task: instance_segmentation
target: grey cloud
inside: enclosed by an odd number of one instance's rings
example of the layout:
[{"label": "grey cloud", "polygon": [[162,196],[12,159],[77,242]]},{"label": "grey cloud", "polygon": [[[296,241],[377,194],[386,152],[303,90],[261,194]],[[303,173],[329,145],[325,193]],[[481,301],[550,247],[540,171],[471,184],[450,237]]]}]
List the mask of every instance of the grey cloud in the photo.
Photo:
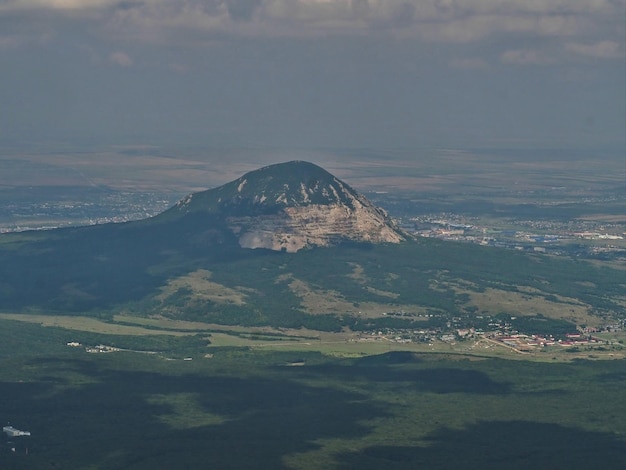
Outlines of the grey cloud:
[{"label": "grey cloud", "polygon": [[262,0],[227,0],[226,5],[230,17],[237,21],[241,20],[246,21],[250,21],[254,15],[261,5]]},{"label": "grey cloud", "polygon": [[14,1],[0,0],[0,105],[0,140],[18,135],[30,138],[86,138],[168,140],[208,142],[241,142],[296,145],[407,145],[416,143],[500,139],[589,139],[579,133],[579,123],[593,111],[597,142],[607,137],[623,140],[624,50],[623,0],[121,0],[46,0]]},{"label": "grey cloud", "polygon": [[[153,0],[146,2],[127,0],[5,0],[0,6],[0,15],[4,11],[49,9],[78,17],[81,13],[100,16],[101,21],[127,25],[128,29],[139,25],[144,31],[150,26],[175,28],[183,33],[188,29],[239,35],[271,35],[352,34],[374,29],[408,29],[417,37],[439,41],[475,41],[490,35],[503,33],[534,34],[553,36],[570,35],[602,29],[605,21],[623,13],[623,0],[480,0],[464,1],[442,0]],[[254,28],[240,24],[254,21]],[[154,36],[147,33],[147,40]]]},{"label": "grey cloud", "polygon": [[5,49],[18,47],[20,44],[20,40],[18,37],[7,35],[3,36],[0,36],[0,49]]},{"label": "grey cloud", "polygon": [[484,59],[476,57],[468,57],[466,58],[457,58],[453,59],[449,62],[449,66],[453,68],[462,69],[466,69],[470,70],[473,69],[478,70],[487,68],[489,65]]},{"label": "grey cloud", "polygon": [[624,51],[618,42],[614,41],[606,40],[590,44],[572,43],[566,44],[566,49],[576,54],[589,57],[605,59],[622,58],[624,57]]},{"label": "grey cloud", "polygon": [[117,51],[110,54],[109,57],[110,62],[119,66],[128,67],[133,65],[133,61],[128,54],[122,51]]},{"label": "grey cloud", "polygon": [[0,11],[15,10],[34,10],[39,9],[62,10],[72,10],[77,11],[98,8],[109,5],[119,3],[119,0],[3,0],[0,4]]},{"label": "grey cloud", "polygon": [[542,51],[529,49],[515,49],[513,50],[507,50],[501,54],[501,61],[506,64],[525,65],[545,65],[553,63],[555,61]]},{"label": "grey cloud", "polygon": [[355,18],[360,19],[364,19],[368,17],[370,9],[369,0],[352,0],[351,5],[351,10]]},{"label": "grey cloud", "polygon": [[390,24],[391,28],[409,28],[415,25],[416,19],[416,4],[406,1],[392,5],[389,16]]}]

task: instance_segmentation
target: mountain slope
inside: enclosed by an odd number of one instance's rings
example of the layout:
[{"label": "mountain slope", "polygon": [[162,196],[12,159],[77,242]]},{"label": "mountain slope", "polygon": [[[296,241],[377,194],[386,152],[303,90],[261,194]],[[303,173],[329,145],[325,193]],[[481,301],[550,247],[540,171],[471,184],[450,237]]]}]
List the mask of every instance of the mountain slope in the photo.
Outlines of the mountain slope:
[{"label": "mountain slope", "polygon": [[[396,241],[402,237],[385,215],[346,185],[315,165],[292,162],[260,169],[222,187],[192,195],[157,217],[134,222],[0,235],[0,311],[99,315],[108,316],[121,312],[239,325],[267,325],[321,329],[357,329],[403,325],[412,328],[437,327],[455,318],[464,326],[480,324],[503,313],[522,318],[528,316],[544,325],[549,319],[595,326],[600,319],[624,314],[622,271],[581,261],[429,239],[408,240],[403,243],[339,243],[345,241]],[[313,248],[287,254],[270,250],[249,250],[241,246],[295,251],[304,246]],[[316,245],[338,245],[315,250]]]},{"label": "mountain slope", "polygon": [[209,217],[218,217],[238,239],[240,246],[244,248],[262,248],[295,252],[305,247],[322,246],[331,246],[343,241],[378,243],[397,243],[407,239],[382,209],[378,208],[348,185],[314,164],[301,161],[294,161],[268,166],[248,173],[237,179],[220,187],[188,196],[156,219],[173,220],[192,214],[205,214]]}]

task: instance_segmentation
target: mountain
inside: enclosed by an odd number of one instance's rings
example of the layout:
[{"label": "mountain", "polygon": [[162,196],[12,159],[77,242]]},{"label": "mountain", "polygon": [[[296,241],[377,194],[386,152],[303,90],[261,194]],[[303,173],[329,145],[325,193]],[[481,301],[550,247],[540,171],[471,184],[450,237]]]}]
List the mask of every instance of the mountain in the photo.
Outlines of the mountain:
[{"label": "mountain", "polygon": [[385,214],[343,182],[317,166],[303,162],[288,162],[255,170],[224,186],[190,195],[159,216],[139,221],[0,235],[0,312],[111,316],[122,313],[236,325],[266,325],[324,330],[392,328],[435,329],[450,324],[488,328],[493,321],[504,321],[502,315],[516,317],[528,331],[545,331],[546,324],[559,331],[574,331],[575,324],[598,325],[601,318],[623,318],[623,271],[572,259],[422,238],[396,243],[406,238]]},{"label": "mountain", "polygon": [[318,246],[332,246],[344,241],[378,243],[398,243],[406,239],[406,235],[397,227],[383,210],[377,207],[348,185],[317,165],[302,160],[272,165],[250,172],[235,180],[220,187],[189,195],[155,219],[171,221],[191,215],[198,217],[204,215],[223,224],[238,240],[240,246],[244,248],[262,248],[280,251],[295,252],[303,248]]}]

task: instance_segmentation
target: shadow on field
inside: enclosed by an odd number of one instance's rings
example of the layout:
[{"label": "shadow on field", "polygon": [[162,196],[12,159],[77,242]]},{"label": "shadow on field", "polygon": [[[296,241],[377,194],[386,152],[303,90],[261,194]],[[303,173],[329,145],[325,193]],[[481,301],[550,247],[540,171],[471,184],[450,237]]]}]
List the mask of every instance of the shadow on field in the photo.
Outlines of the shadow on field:
[{"label": "shadow on field", "polygon": [[493,380],[489,375],[481,371],[450,367],[439,367],[433,368],[432,365],[420,366],[422,362],[418,355],[410,352],[393,352],[364,358],[356,361],[354,365],[327,364],[307,367],[302,373],[307,375],[316,374],[349,380],[375,382],[396,383],[403,387],[409,387],[416,391],[445,394],[450,393],[488,394],[505,394],[510,392],[511,388],[510,384]]},{"label": "shadow on field", "polygon": [[[357,439],[369,433],[369,428],[359,423],[367,419],[387,416],[383,408],[363,395],[324,387],[313,387],[294,382],[286,376],[292,371],[260,377],[207,376],[192,374],[170,375],[141,371],[124,371],[105,369],[95,361],[87,363],[59,361],[58,370],[65,368],[70,374],[80,370],[82,382],[68,387],[64,378],[51,373],[42,384],[0,382],[0,416],[10,416],[15,425],[31,431],[28,456],[11,455],[5,468],[96,468],[152,469],[157,468],[231,468],[236,469],[283,468],[282,456],[317,449],[316,440],[344,437]],[[195,420],[199,416],[214,416],[219,418],[210,424]],[[176,416],[179,425],[175,427],[162,420],[164,416]],[[46,365],[54,369],[53,360]]]},{"label": "shadow on field", "polygon": [[607,433],[593,432],[546,423],[515,421],[484,421],[461,430],[442,429],[430,435],[427,439],[431,443],[423,447],[391,446],[371,446],[357,453],[345,454],[338,457],[341,464],[339,468],[380,469],[396,469],[419,468],[437,469],[448,468],[480,469],[493,468],[519,469],[538,468],[621,468],[626,454],[626,443]]}]

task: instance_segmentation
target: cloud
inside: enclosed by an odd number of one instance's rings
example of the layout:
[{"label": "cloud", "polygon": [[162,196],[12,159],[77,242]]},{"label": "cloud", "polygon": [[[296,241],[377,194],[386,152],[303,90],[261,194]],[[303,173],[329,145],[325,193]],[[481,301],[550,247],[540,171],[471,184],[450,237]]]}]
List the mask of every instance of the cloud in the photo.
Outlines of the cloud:
[{"label": "cloud", "polygon": [[460,58],[454,59],[449,62],[450,67],[460,69],[464,69],[471,70],[484,69],[488,67],[487,63],[484,59],[476,57],[470,58]]},{"label": "cloud", "polygon": [[529,49],[517,49],[513,50],[508,50],[502,53],[500,57],[501,61],[506,64],[523,65],[546,65],[554,62],[554,60],[549,57],[544,53],[540,51]]},{"label": "cloud", "polygon": [[[487,40],[490,45],[539,40],[555,49],[566,47],[569,54],[562,55],[562,60],[576,55],[592,58],[621,58],[618,44],[624,40],[624,0],[4,0],[0,0],[0,20],[20,11],[20,21],[15,24],[32,34],[29,19],[38,25],[44,24],[62,34],[68,24],[81,24],[86,34],[97,36],[98,40],[179,46],[205,45],[217,39],[231,38],[302,37],[341,37],[360,36],[405,38],[426,43],[455,45],[478,44]],[[547,58],[538,52],[504,51],[500,60],[505,63],[545,63]],[[533,43],[533,49],[541,48]]]},{"label": "cloud", "polygon": [[262,3],[262,0],[232,0],[226,3],[226,8],[230,17],[236,21],[250,21],[258,10]]},{"label": "cloud", "polygon": [[621,48],[619,43],[615,41],[606,40],[590,44],[570,43],[566,44],[566,49],[569,51],[579,55],[595,58],[605,59],[624,58],[624,52]]},{"label": "cloud", "polygon": [[623,13],[623,0],[229,0],[161,0],[139,1],[103,0],[8,0],[0,3],[0,10],[33,9],[65,10],[72,13],[100,9],[104,20],[128,19],[145,23],[175,23],[182,28],[206,24],[205,28],[228,27],[234,32],[241,31],[232,23],[255,22],[258,32],[270,33],[284,27],[292,33],[319,30],[347,33],[375,28],[408,28],[418,35],[425,30],[429,36],[440,30],[440,38],[454,38],[451,29],[461,29],[460,36],[469,40],[504,31],[523,31],[544,34],[570,34],[605,17]]},{"label": "cloud", "polygon": [[0,7],[5,10],[32,9],[44,8],[49,9],[72,10],[90,9],[120,3],[119,0],[5,0]]},{"label": "cloud", "polygon": [[120,51],[116,51],[109,55],[109,61],[114,64],[120,66],[125,67],[129,67],[133,65],[133,62],[129,55],[124,52]]},{"label": "cloud", "polygon": [[12,36],[0,36],[0,49],[8,49],[17,47],[21,44],[19,38]]}]

